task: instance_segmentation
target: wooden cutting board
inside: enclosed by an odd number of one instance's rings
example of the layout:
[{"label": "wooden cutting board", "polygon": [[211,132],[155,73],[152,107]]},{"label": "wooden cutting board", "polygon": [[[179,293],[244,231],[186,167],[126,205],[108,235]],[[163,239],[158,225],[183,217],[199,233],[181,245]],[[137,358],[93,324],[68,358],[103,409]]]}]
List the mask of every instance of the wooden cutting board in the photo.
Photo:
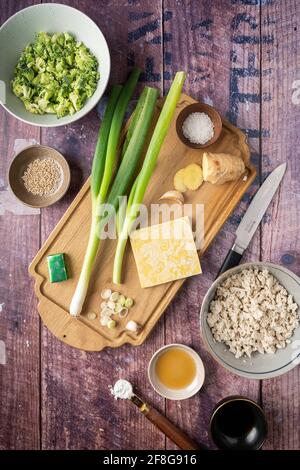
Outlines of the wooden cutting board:
[{"label": "wooden cutting board", "polygon": [[[30,265],[29,272],[35,279],[35,292],[39,300],[38,311],[43,321],[52,333],[67,344],[88,351],[99,351],[106,347],[118,347],[126,343],[138,345],[143,343],[154,326],[183,283],[184,279],[150,288],[142,289],[139,282],[137,271],[130,244],[128,242],[123,268],[123,285],[114,286],[111,281],[116,240],[105,240],[102,244],[95,264],[88,294],[81,316],[77,318],[71,317],[68,311],[71,299],[77,283],[88,239],[91,214],[90,184],[88,179],[70,206]],[[212,152],[224,152],[242,156],[247,166],[247,179],[243,178],[220,186],[205,183],[196,191],[189,191],[184,194],[186,203],[204,204],[204,240],[200,255],[205,251],[254,179],[257,172],[250,162],[250,151],[243,133],[224,119],[221,137],[208,150]],[[203,150],[189,149],[178,139],[175,128],[176,118],[182,108],[196,101],[190,97],[183,94],[177,107],[175,116],[161,150],[156,168],[148,186],[144,201],[147,206],[151,203],[157,203],[162,194],[173,189],[173,177],[176,171],[192,162],[201,163]],[[127,296],[132,297],[135,302],[127,318],[118,321],[118,325],[113,331],[100,325],[99,318],[101,298],[99,293],[105,288],[112,288]],[[47,255],[60,252],[65,253],[67,267],[70,277],[67,281],[51,284],[48,279]],[[138,333],[129,332],[124,328],[129,319],[134,320],[142,326]],[[97,317],[94,321],[87,318],[87,312],[97,312]]]}]

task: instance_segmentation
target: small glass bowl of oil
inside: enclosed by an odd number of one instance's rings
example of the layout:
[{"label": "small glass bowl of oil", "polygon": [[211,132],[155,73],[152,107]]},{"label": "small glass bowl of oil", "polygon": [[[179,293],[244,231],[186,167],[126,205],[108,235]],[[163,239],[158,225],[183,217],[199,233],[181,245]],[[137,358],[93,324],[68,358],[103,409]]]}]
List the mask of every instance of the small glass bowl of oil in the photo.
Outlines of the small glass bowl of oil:
[{"label": "small glass bowl of oil", "polygon": [[170,344],[159,349],[153,356],[150,361],[148,369],[148,376],[151,384],[155,391],[165,398],[173,400],[182,400],[190,397],[196,394],[201,388],[204,382],[205,372],[203,363],[199,355],[191,348],[182,344]]}]

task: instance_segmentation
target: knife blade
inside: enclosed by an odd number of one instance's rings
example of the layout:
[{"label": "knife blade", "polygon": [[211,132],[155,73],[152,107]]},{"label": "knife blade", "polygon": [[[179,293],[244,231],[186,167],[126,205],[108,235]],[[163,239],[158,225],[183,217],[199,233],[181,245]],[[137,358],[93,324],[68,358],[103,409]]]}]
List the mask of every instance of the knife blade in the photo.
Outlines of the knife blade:
[{"label": "knife blade", "polygon": [[265,180],[253,198],[245,214],[236,231],[236,238],[234,244],[228,253],[219,271],[218,276],[229,269],[238,265],[255,232],[265,213],[286,171],[286,162],[275,168]]}]

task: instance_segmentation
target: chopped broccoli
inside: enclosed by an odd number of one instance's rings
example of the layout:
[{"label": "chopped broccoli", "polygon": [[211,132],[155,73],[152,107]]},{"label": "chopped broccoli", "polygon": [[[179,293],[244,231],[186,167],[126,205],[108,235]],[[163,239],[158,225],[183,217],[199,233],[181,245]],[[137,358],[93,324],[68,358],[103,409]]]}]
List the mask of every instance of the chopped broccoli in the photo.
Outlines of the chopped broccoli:
[{"label": "chopped broccoli", "polygon": [[93,95],[96,89],[99,78],[98,65],[97,59],[82,42],[76,42],[75,38],[68,33],[57,33],[50,35],[45,32],[38,32],[33,43],[26,46],[15,68],[14,77],[12,81],[12,89],[15,95],[23,101],[25,107],[29,112],[37,114],[54,113],[58,118],[68,115],[72,115],[83,107],[87,99]]}]

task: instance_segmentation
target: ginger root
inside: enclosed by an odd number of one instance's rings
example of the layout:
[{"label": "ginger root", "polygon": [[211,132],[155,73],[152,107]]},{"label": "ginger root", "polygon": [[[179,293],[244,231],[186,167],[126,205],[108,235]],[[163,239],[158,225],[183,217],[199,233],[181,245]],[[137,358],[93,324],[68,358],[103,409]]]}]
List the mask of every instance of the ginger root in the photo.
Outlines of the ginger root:
[{"label": "ginger root", "polygon": [[184,192],[187,190],[195,190],[199,188],[203,182],[203,178],[202,169],[198,164],[193,163],[181,169],[175,174],[173,184],[174,182],[174,187],[177,191]]},{"label": "ginger root", "polygon": [[202,163],[203,175],[204,181],[207,181],[213,184],[222,184],[229,181],[237,180],[245,171],[245,165],[241,157],[229,154],[221,153],[216,153],[204,152],[203,157]]},{"label": "ginger root", "polygon": [[175,176],[174,177],[173,182],[175,190],[179,191],[179,192],[183,193],[188,189],[184,183],[183,181],[184,175],[184,168],[176,172]]},{"label": "ginger root", "polygon": [[191,190],[195,190],[199,188],[203,182],[203,175],[202,168],[197,164],[193,163],[188,165],[188,166],[184,168],[183,177],[183,182],[186,187]]}]

